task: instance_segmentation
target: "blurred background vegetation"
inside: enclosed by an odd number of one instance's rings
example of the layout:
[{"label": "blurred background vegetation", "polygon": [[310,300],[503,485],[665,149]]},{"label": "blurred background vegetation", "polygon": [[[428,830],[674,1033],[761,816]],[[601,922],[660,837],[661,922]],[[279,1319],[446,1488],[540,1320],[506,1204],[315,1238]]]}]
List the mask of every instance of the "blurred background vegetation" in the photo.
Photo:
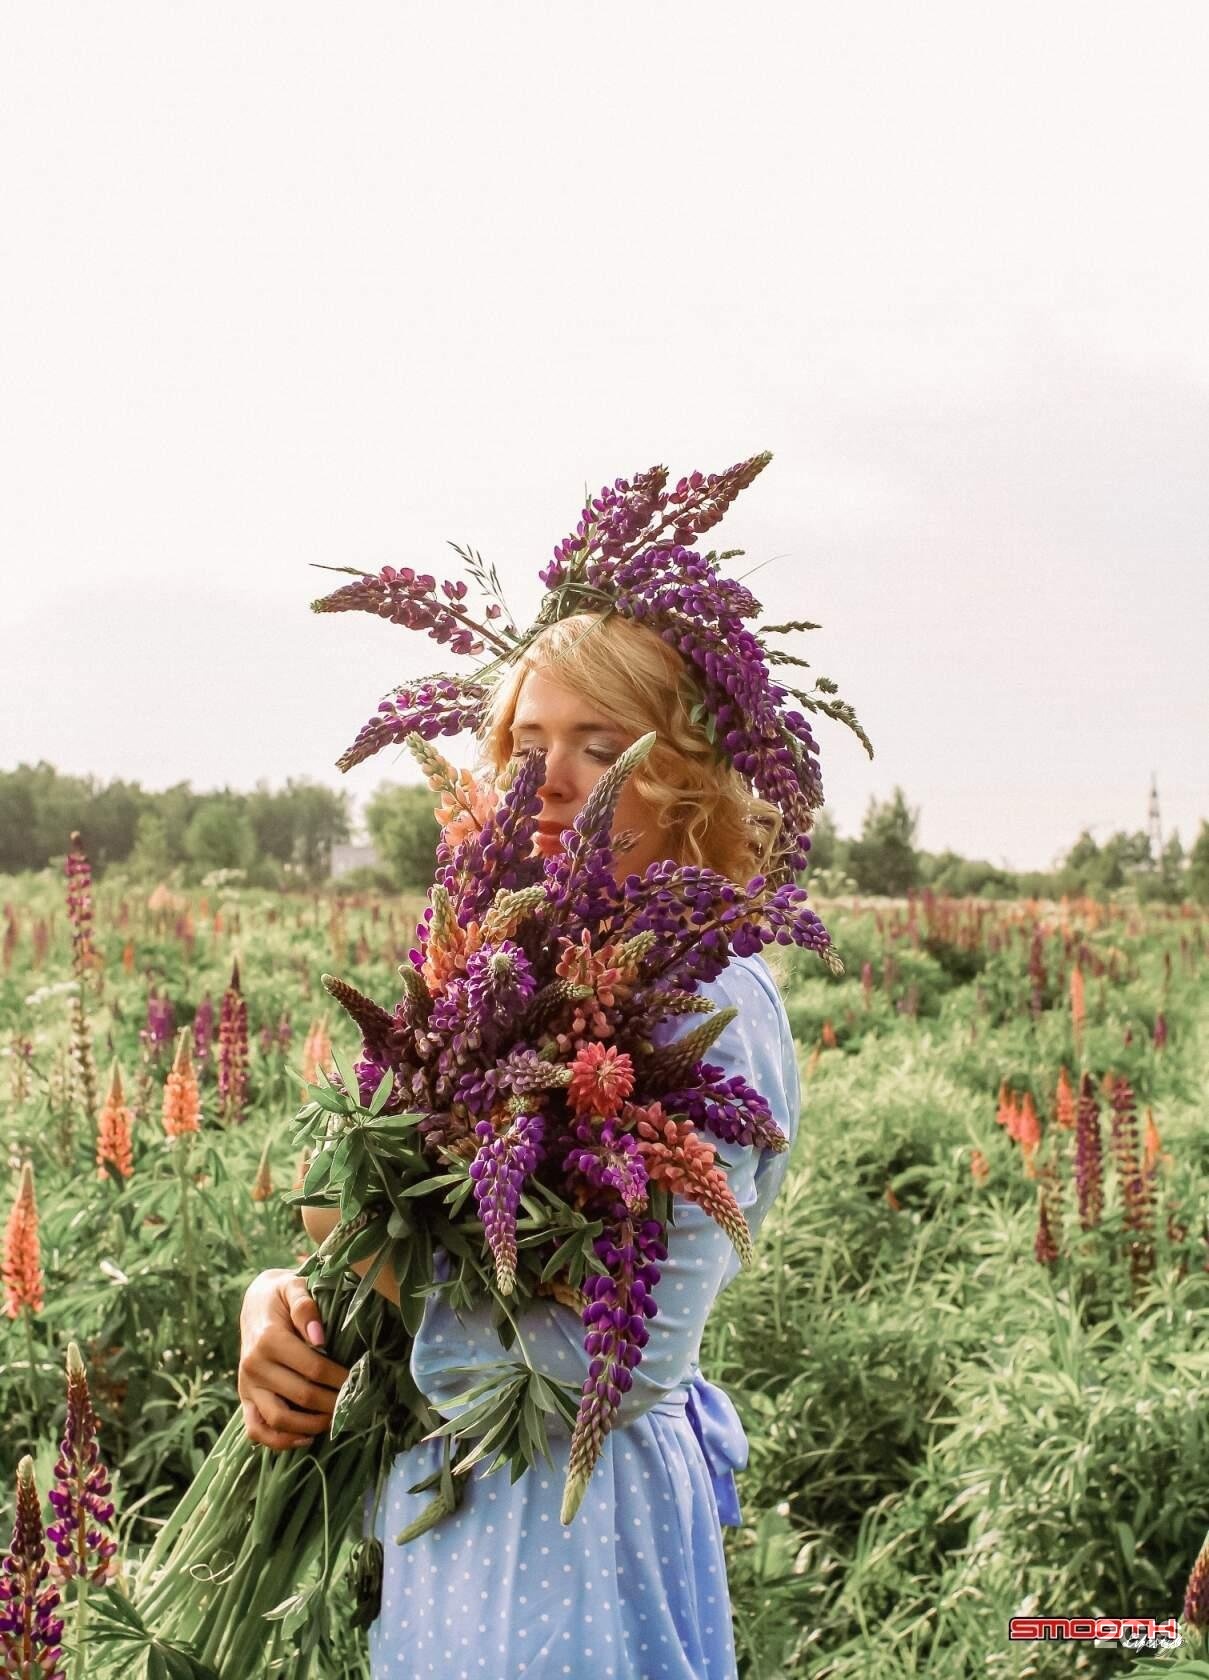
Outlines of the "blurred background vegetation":
[{"label": "blurred background vegetation", "polygon": [[[336,873],[341,890],[425,892],[431,880],[437,832],[431,791],[421,785],[380,784],[366,804],[365,822],[372,845],[358,863],[346,850],[333,872],[333,848],[347,847],[354,834],[348,793],[305,780],[289,780],[277,791],[260,782],[253,792],[195,791],[187,781],[155,793],[133,783],[67,775],[41,762],[0,773],[0,874],[39,870],[62,859],[66,834],[79,829],[98,877],[116,866],[138,880],[162,879],[178,887],[198,884],[215,871],[237,871],[245,885],[268,888],[322,885]],[[870,799],[858,837],[842,837],[830,812],[820,813],[813,835],[810,877],[819,893],[900,896],[913,888],[930,888],[944,895],[996,898],[1125,897],[1139,903],[1209,904],[1209,821],[1203,821],[1189,851],[1174,830],[1157,856],[1146,831],[1118,832],[1099,842],[1085,829],[1050,871],[1015,871],[950,851],[928,852],[917,845],[920,813],[897,786],[888,800]]]}]

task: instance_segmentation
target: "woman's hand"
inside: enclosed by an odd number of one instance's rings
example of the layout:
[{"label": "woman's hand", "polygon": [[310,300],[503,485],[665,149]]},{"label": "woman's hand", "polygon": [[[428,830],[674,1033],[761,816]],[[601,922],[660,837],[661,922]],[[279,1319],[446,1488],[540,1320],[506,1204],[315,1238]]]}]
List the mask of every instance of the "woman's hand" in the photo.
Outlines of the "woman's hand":
[{"label": "woman's hand", "polygon": [[317,1308],[302,1279],[288,1269],[271,1269],[259,1273],[245,1292],[240,1317],[241,1350],[237,1385],[249,1439],[277,1451],[308,1445],[329,1427],[339,1388],[347,1375],[346,1369],[316,1350],[324,1342],[324,1331]]}]

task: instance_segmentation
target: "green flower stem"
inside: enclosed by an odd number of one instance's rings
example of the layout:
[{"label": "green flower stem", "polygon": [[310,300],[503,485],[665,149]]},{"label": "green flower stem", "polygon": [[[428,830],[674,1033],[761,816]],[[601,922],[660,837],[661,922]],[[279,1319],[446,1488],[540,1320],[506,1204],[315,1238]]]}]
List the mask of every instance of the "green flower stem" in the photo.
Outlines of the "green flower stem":
[{"label": "green flower stem", "polygon": [[78,1577],[76,1582],[77,1594],[75,1622],[75,1646],[73,1654],[71,1673],[72,1680],[85,1680],[85,1651],[87,1622],[88,1580],[83,1577]]},{"label": "green flower stem", "polygon": [[25,1328],[31,1408],[31,1439],[37,1436],[40,1424],[40,1402],[37,1372],[37,1358],[33,1322],[33,1313],[26,1307],[21,1310]]},{"label": "green flower stem", "polygon": [[186,1323],[191,1353],[196,1350],[197,1339],[196,1272],[190,1212],[190,1194],[189,1161],[191,1134],[186,1133],[176,1140],[177,1163],[180,1180],[180,1211],[182,1256],[186,1288]]}]

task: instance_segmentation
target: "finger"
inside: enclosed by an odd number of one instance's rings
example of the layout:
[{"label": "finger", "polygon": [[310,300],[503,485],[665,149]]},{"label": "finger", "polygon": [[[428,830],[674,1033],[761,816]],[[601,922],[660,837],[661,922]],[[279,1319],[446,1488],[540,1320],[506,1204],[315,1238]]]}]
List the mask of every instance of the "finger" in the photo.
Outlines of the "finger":
[{"label": "finger", "polygon": [[294,1370],[283,1364],[266,1364],[258,1374],[259,1383],[274,1394],[302,1410],[330,1419],[337,1400],[337,1391],[308,1381]]},{"label": "finger", "polygon": [[304,1280],[292,1275],[284,1283],[281,1291],[290,1319],[299,1335],[312,1346],[322,1346],[326,1339],[326,1334],[318,1308],[308,1291]]},{"label": "finger", "polygon": [[314,1437],[297,1436],[269,1428],[255,1404],[244,1400],[242,1407],[245,1423],[245,1432],[252,1441],[274,1450],[285,1450],[312,1444]]},{"label": "finger", "polygon": [[250,1357],[258,1377],[266,1362],[282,1365],[309,1381],[334,1390],[342,1385],[348,1374],[346,1368],[303,1343],[293,1331],[271,1326],[259,1339]]},{"label": "finger", "polygon": [[250,1390],[250,1399],[268,1428],[294,1440],[300,1437],[312,1437],[327,1432],[331,1419],[326,1415],[293,1408],[269,1389],[257,1386]]}]

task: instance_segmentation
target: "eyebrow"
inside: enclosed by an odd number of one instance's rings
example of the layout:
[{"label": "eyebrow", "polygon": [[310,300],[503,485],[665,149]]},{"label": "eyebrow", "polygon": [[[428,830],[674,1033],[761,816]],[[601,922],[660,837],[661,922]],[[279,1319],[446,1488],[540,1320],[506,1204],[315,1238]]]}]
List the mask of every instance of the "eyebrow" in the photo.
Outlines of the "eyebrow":
[{"label": "eyebrow", "polygon": [[[622,732],[618,725],[600,721],[574,724],[569,733],[578,736],[600,731],[618,734]],[[515,735],[540,729],[544,726],[534,723],[514,723],[511,731]]]}]

